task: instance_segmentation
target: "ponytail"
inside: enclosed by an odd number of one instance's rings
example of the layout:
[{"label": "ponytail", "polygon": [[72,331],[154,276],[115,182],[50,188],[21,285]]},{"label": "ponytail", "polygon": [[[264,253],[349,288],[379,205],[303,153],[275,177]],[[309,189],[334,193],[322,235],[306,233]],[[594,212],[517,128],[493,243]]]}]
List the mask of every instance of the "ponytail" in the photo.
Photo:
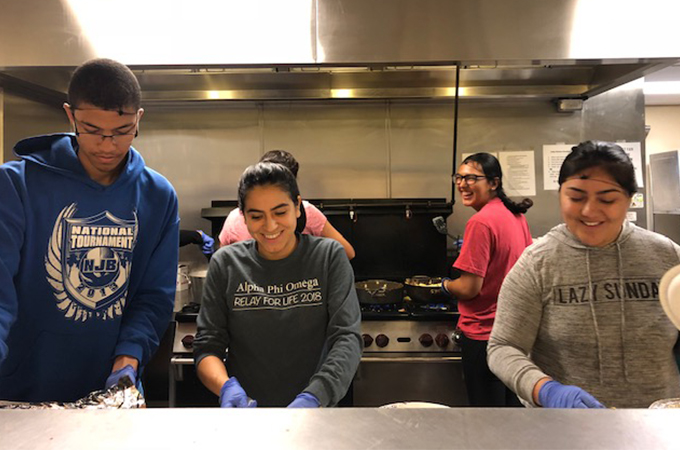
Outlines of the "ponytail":
[{"label": "ponytail", "polygon": [[533,202],[530,198],[525,198],[520,202],[518,203],[510,199],[499,184],[499,187],[496,191],[498,197],[503,203],[508,210],[514,214],[525,214],[529,208],[533,207]]}]

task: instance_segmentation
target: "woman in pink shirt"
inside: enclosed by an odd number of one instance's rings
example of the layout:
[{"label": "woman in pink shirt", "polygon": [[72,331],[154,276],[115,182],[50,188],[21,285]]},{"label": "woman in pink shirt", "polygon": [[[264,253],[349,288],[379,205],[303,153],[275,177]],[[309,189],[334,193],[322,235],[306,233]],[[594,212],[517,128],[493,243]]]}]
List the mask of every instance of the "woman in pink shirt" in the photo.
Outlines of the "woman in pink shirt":
[{"label": "woman in pink shirt", "polygon": [[[316,207],[310,203],[303,200],[303,213],[306,217],[306,223],[302,233],[334,239],[342,245],[350,261],[355,256],[355,252],[352,246],[330,223],[322,212]],[[247,229],[243,215],[239,209],[235,208],[227,217],[219,236],[220,245],[223,246],[252,238]],[[264,154],[261,158],[259,162],[271,162],[280,164],[288,168],[296,178],[299,168],[299,164],[295,159],[291,153],[283,150],[273,150]]]},{"label": "woman in pink shirt", "polygon": [[461,252],[453,267],[461,271],[460,279],[452,280],[445,278],[442,283],[442,289],[457,299],[460,315],[458,326],[462,332],[460,343],[463,355],[463,366],[469,401],[472,406],[520,406],[518,399],[488,368],[486,350],[495,316],[498,295],[502,282],[523,251],[532,241],[528,225],[524,214],[534,203],[528,198],[518,204],[509,199],[503,190],[501,166],[495,157],[487,153],[477,153],[465,158],[453,180],[459,191],[463,205],[471,207],[477,211],[466,224]]}]

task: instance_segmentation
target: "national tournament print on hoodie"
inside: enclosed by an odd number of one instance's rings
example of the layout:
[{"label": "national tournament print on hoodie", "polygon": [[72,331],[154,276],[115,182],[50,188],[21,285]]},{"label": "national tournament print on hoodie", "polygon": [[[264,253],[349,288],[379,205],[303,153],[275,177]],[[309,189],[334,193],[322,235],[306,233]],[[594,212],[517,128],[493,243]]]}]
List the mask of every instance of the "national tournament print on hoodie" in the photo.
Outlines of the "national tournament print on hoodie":
[{"label": "national tournament print on hoodie", "polygon": [[74,217],[77,213],[77,205],[73,203],[64,208],[56,219],[45,258],[45,265],[48,281],[53,288],[58,309],[64,312],[66,318],[83,321],[94,318],[106,320],[122,315],[126,299],[132,263],[132,256],[137,236],[137,216],[132,220],[123,220],[106,211],[90,217]]}]

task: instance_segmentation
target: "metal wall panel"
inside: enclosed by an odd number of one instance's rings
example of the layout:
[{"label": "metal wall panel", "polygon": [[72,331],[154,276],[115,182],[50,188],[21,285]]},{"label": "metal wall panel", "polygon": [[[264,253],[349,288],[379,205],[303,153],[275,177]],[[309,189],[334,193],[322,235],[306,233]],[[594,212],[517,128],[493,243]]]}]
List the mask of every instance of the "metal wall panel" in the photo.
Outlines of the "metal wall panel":
[{"label": "metal wall panel", "polygon": [[2,125],[4,129],[2,136],[4,150],[3,161],[9,161],[15,159],[13,152],[14,145],[20,140],[30,136],[60,132],[67,132],[70,128],[64,109],[48,106],[4,92],[4,98]]},{"label": "metal wall panel", "polygon": [[148,166],[160,172],[172,183],[179,195],[181,226],[188,229],[207,229],[208,223],[200,217],[200,209],[208,206],[211,199],[236,199],[237,183],[243,170],[258,159],[260,154],[259,110],[257,105],[242,105],[228,109],[194,108],[148,109],[142,119],[139,136],[133,144],[142,154]]},{"label": "metal wall panel", "polygon": [[301,193],[308,198],[384,198],[388,196],[389,151],[385,123],[385,102],[294,103],[288,102],[280,104],[272,103],[266,105],[264,117],[264,145],[266,150],[280,148],[292,152],[301,164],[299,176]]},{"label": "metal wall panel", "polygon": [[[599,95],[585,102],[583,112],[583,128],[581,141],[590,140],[641,142],[641,160],[644,165],[645,157],[645,115],[643,85],[643,80],[638,80]],[[642,168],[644,187],[638,187],[638,192],[643,194],[645,200],[643,208],[629,210],[637,213],[636,225],[647,228],[648,189],[647,170]]]},{"label": "metal wall panel", "polygon": [[391,152],[391,190],[393,198],[451,198],[450,180],[452,168],[454,110],[453,101],[441,102],[423,102],[394,102],[390,103],[389,126],[389,137]]}]

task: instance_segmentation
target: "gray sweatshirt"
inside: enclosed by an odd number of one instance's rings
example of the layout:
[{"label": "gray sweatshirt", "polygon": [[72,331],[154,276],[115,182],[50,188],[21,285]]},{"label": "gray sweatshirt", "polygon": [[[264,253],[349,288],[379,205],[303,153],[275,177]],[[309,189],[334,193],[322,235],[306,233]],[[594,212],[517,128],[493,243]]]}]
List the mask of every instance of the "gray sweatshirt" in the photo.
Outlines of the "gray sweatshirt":
[{"label": "gray sweatshirt", "polygon": [[358,367],[362,345],[360,334],[360,313],[352,269],[341,245],[333,240],[300,234],[298,247],[285,259],[275,261],[263,259],[257,251],[254,239],[223,247],[213,255],[203,291],[202,304],[197,323],[198,330],[194,344],[194,354],[197,365],[204,356],[213,355],[223,359],[228,348],[227,369],[230,376],[236,376],[248,395],[258,401],[258,406],[286,406],[303,390],[315,395],[323,406],[334,406],[345,394]]},{"label": "gray sweatshirt", "polygon": [[659,280],[666,271],[680,262],[680,247],[667,238],[626,222],[620,235],[615,242],[602,248],[584,246],[563,224],[555,227],[542,239],[527,249],[507,276],[500,291],[496,318],[488,347],[488,360],[490,369],[529,406],[536,406],[532,399],[533,387],[539,379],[548,376],[563,384],[576,385],[587,391],[609,408],[646,407],[658,399],[680,396],[680,378],[673,354],[673,347],[678,338],[678,331],[666,316],[659,301]]}]

